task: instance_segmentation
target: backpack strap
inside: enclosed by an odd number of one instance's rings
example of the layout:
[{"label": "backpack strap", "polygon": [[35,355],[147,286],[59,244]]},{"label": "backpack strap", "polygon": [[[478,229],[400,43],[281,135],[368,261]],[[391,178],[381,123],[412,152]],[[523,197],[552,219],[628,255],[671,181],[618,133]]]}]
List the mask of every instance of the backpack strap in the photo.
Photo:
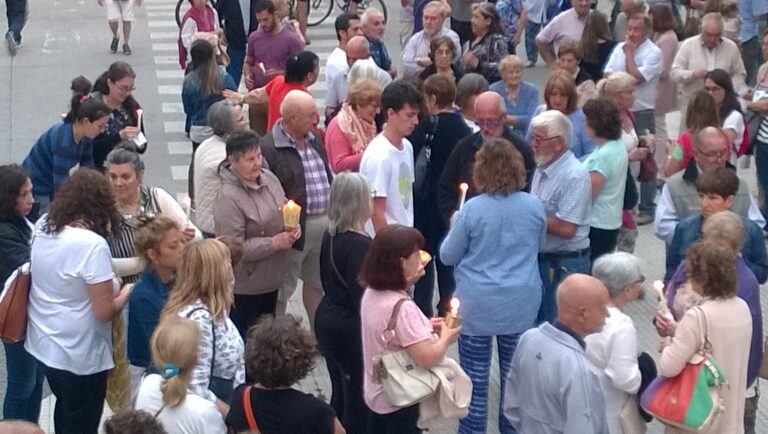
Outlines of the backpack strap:
[{"label": "backpack strap", "polygon": [[244,391],[243,402],[244,410],[249,429],[257,433],[260,432],[256,421],[254,415],[253,410],[251,404],[251,392],[252,386],[247,386]]}]

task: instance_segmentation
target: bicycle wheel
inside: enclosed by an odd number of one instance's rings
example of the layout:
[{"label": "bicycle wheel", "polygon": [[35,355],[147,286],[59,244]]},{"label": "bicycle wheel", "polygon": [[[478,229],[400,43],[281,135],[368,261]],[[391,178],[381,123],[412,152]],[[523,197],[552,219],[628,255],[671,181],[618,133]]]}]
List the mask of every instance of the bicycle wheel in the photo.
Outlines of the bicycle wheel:
[{"label": "bicycle wheel", "polygon": [[[388,11],[386,5],[383,0],[362,0],[358,5],[358,14],[365,10],[373,6],[374,7],[382,12],[384,16],[385,22],[388,20]],[[336,0],[337,7],[347,13],[350,0]]]},{"label": "bicycle wheel", "polygon": [[316,26],[325,21],[330,15],[334,7],[334,0],[308,0],[309,4],[309,14],[307,22],[307,26]]}]

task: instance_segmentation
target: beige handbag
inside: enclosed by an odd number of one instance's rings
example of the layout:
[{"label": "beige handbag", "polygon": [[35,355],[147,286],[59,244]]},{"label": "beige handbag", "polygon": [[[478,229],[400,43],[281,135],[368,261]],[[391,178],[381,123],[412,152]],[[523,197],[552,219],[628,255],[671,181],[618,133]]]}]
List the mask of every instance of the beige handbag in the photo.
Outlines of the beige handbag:
[{"label": "beige handbag", "polygon": [[647,426],[640,413],[637,395],[630,395],[622,408],[620,415],[620,420],[622,428],[624,434],[645,434],[647,430]]},{"label": "beige handbag", "polygon": [[[381,384],[388,399],[391,404],[398,407],[407,407],[417,403],[435,393],[439,384],[439,378],[429,370],[418,365],[412,358],[406,349],[390,352],[386,351],[380,355],[374,357],[373,372],[374,381]],[[395,334],[394,329],[397,322],[400,309],[403,303],[410,300],[409,296],[397,301],[386,330],[382,333],[382,338],[388,347]]]}]

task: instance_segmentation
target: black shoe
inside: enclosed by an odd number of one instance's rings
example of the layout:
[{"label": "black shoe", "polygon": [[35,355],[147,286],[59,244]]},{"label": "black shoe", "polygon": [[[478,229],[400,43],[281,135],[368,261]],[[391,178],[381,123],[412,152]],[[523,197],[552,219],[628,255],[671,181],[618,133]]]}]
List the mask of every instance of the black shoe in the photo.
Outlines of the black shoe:
[{"label": "black shoe", "polygon": [[123,43],[123,53],[126,55],[131,55],[132,53],[132,51],[130,47],[126,42],[124,45]]},{"label": "black shoe", "polygon": [[119,38],[115,37],[113,37],[110,46],[110,50],[113,54],[117,52],[119,43]]},{"label": "black shoe", "polygon": [[19,45],[11,31],[8,31],[5,36],[7,43],[9,54],[13,57],[16,53]]}]

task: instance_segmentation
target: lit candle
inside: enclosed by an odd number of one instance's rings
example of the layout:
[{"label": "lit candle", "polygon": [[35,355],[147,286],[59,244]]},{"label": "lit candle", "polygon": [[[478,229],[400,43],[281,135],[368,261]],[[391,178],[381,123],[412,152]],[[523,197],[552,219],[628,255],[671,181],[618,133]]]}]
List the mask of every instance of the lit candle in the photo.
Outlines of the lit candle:
[{"label": "lit candle", "polygon": [[425,266],[431,261],[432,257],[428,252],[424,250],[420,250],[419,252],[421,261],[423,266]]},{"label": "lit candle", "polygon": [[463,206],[465,202],[466,198],[466,195],[469,187],[467,183],[461,183],[459,186],[460,192],[460,196],[458,208],[460,210]]},{"label": "lit candle", "polygon": [[658,307],[663,313],[663,315],[668,319],[672,321],[673,317],[666,303],[665,293],[663,292],[664,286],[663,282],[659,280],[655,280],[652,285],[656,293],[659,298],[659,303]]},{"label": "lit candle", "polygon": [[137,127],[140,131],[142,128],[143,112],[144,111],[140,108],[136,110],[137,120]]},{"label": "lit candle", "polygon": [[298,227],[300,223],[300,215],[302,207],[296,203],[292,200],[288,200],[288,201],[283,207],[284,227],[288,229],[294,229]]},{"label": "lit candle", "polygon": [[452,329],[458,327],[460,324],[458,313],[460,305],[460,301],[457,297],[453,297],[450,302],[450,307],[445,319],[445,323],[447,327]]}]

